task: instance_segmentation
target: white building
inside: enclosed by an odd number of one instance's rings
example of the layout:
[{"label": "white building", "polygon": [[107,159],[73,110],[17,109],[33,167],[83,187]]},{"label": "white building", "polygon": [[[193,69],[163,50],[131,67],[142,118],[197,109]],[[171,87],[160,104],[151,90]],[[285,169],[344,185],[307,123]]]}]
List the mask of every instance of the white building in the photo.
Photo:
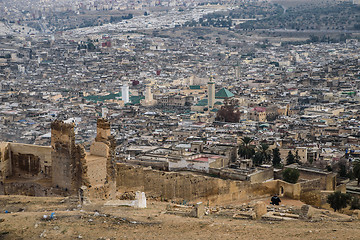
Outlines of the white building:
[{"label": "white building", "polygon": [[129,87],[128,85],[124,85],[121,87],[122,93],[122,99],[124,103],[124,104],[129,103]]}]

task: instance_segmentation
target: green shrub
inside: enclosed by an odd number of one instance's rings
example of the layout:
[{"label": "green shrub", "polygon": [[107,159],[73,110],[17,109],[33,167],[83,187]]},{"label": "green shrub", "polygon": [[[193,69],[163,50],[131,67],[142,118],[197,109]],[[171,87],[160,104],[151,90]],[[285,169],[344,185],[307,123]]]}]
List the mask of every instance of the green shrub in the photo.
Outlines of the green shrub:
[{"label": "green shrub", "polygon": [[287,182],[295,184],[297,182],[300,175],[299,171],[296,169],[288,168],[284,170],[282,176],[283,174],[283,180]]}]

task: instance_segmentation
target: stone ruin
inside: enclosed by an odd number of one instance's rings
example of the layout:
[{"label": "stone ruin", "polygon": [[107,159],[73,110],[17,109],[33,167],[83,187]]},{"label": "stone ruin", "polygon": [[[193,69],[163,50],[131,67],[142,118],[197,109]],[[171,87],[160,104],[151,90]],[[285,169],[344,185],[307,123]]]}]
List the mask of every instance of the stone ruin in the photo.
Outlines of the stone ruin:
[{"label": "stone ruin", "polygon": [[144,192],[137,191],[136,193],[135,191],[135,198],[130,200],[118,200],[120,199],[114,200],[110,200],[104,204],[106,205],[104,206],[128,206],[138,208],[146,208],[147,206],[146,201],[146,197]]},{"label": "stone ruin", "polygon": [[52,185],[57,188],[61,188],[70,194],[76,194],[80,187],[89,185],[86,175],[87,171],[85,156],[85,149],[81,145],[75,144],[74,124],[68,124],[57,120],[51,123],[51,143],[52,151],[51,149],[52,171]]},{"label": "stone ruin", "polygon": [[51,123],[51,147],[14,143],[0,143],[0,194],[15,194],[35,196],[71,196],[71,202],[75,203],[80,201],[83,204],[89,203],[90,198],[100,198],[105,199],[115,197],[116,185],[116,171],[114,159],[114,140],[110,133],[110,123],[105,119],[98,119],[97,124],[97,135],[90,148],[90,152],[86,152],[83,146],[75,143],[75,139],[74,124],[56,120]]}]

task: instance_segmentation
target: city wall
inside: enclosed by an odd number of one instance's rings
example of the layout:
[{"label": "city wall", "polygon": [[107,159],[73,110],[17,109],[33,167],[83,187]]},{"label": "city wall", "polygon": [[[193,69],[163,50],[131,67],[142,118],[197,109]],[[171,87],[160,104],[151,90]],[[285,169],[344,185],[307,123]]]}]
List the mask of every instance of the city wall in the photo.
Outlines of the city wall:
[{"label": "city wall", "polygon": [[5,179],[11,175],[11,164],[9,148],[9,143],[5,142],[1,142],[0,145],[0,181],[4,181]]},{"label": "city wall", "polygon": [[40,174],[42,174],[46,177],[51,177],[51,147],[47,146],[40,146],[25,144],[14,143],[10,143],[10,153],[12,170],[12,174],[15,178],[16,176],[29,177],[35,177]]},{"label": "city wall", "polygon": [[52,182],[54,186],[62,188],[68,190],[72,189],[72,178],[73,172],[71,168],[75,165],[74,158],[75,160],[75,141],[74,124],[65,124],[60,121],[54,121],[51,125],[51,144],[52,150],[51,154],[52,158],[52,165],[53,171],[52,178]]},{"label": "city wall", "polygon": [[33,182],[14,182],[10,183],[0,184],[0,195],[18,195],[35,196],[39,197],[60,196],[64,196],[64,192],[60,190],[46,185]]},{"label": "city wall", "polygon": [[51,146],[41,146],[13,143],[0,143],[0,194],[19,194],[35,196],[44,196],[56,194],[63,195],[77,195],[80,187],[86,186],[91,194],[95,198],[105,198],[110,196],[110,189],[113,197],[115,194],[115,173],[113,165],[113,141],[109,138],[110,130],[110,123],[103,118],[98,121],[98,134],[95,141],[91,147],[90,153],[86,153],[84,147],[75,143],[75,139],[74,124],[68,124],[61,121],[54,121],[51,125]]},{"label": "city wall", "polygon": [[267,181],[274,178],[273,168],[265,168],[250,174],[242,173],[244,174],[237,172],[232,169],[209,168],[209,174],[218,177],[222,179],[227,179],[245,181],[251,181],[249,182],[253,184],[256,183],[261,183],[265,181]]},{"label": "city wall", "polygon": [[121,163],[117,163],[117,175],[116,184],[118,192],[137,191],[143,191],[150,198],[179,201],[183,200],[190,201],[198,201],[196,200],[206,201],[210,204],[218,204],[234,200],[245,201],[254,197],[272,194],[275,190],[261,184],[250,184],[250,182],[229,180],[226,180],[199,175],[195,175],[191,173],[165,172],[142,167],[140,166],[132,166]]},{"label": "city wall", "polygon": [[301,191],[301,187],[300,183],[293,184],[280,180],[276,180],[267,182],[263,183],[260,183],[273,191],[272,193],[274,194],[278,194],[279,196],[283,196],[288,197],[294,199],[300,199]]},{"label": "city wall", "polygon": [[27,144],[15,143],[10,143],[2,142],[0,145],[0,180],[5,181],[5,179],[20,177],[23,178],[34,178],[40,175],[47,177],[51,177],[51,147],[31,145]]},{"label": "city wall", "polygon": [[299,169],[300,175],[299,179],[308,180],[320,179],[319,186],[320,184],[321,189],[330,190],[335,190],[336,184],[336,174],[329,173],[325,173],[315,172],[304,170],[300,168]]},{"label": "city wall", "polygon": [[266,168],[249,175],[249,179],[251,183],[261,183],[270,179],[273,179],[274,177],[273,169],[272,167],[270,168]]}]

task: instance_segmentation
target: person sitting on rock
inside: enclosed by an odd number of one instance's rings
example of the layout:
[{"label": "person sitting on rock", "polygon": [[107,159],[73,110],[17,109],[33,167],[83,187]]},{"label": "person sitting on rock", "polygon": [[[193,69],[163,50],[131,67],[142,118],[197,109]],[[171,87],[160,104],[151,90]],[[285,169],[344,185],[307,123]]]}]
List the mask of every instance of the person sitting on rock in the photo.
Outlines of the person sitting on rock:
[{"label": "person sitting on rock", "polygon": [[271,200],[270,204],[275,205],[279,205],[280,201],[281,202],[280,198],[276,195],[274,195],[271,199]]}]

